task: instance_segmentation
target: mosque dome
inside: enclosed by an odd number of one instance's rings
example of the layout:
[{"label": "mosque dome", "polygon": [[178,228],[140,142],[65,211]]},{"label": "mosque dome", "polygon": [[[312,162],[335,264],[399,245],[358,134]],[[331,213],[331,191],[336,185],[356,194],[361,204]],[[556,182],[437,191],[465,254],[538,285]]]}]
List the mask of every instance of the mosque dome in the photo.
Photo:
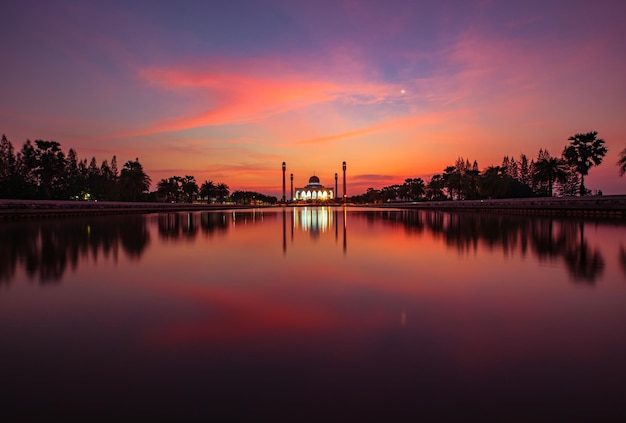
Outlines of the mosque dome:
[{"label": "mosque dome", "polygon": [[309,184],[320,184],[320,179],[316,176],[314,175],[309,178]]}]

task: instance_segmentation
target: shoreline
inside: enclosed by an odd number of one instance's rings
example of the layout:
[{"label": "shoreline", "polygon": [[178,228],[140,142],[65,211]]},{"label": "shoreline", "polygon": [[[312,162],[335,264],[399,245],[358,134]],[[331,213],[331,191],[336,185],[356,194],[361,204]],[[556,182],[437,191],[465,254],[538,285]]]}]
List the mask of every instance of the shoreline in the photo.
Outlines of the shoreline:
[{"label": "shoreline", "polygon": [[626,218],[626,195],[609,195],[605,196],[567,197],[546,197],[502,199],[443,201],[400,203],[391,203],[375,205],[377,207],[388,208],[452,211],[485,212],[499,214],[509,214],[555,216],[589,217],[616,218],[621,219]]},{"label": "shoreline", "polygon": [[[622,219],[626,218],[626,195],[608,195],[606,196],[571,197],[545,197],[510,199],[405,202],[396,202],[380,204],[346,204],[350,207],[364,207],[386,209],[391,208],[402,209],[483,212],[499,214],[509,214],[615,218]],[[122,202],[72,201],[0,199],[0,220],[7,220],[27,218],[41,218],[61,216],[101,215],[167,212],[225,210],[238,209],[242,210],[259,208],[317,206],[316,204],[279,204],[274,206],[222,204]],[[340,203],[331,206],[342,207]]]},{"label": "shoreline", "polygon": [[65,217],[91,215],[103,215],[168,212],[221,210],[263,208],[268,206],[255,206],[228,204],[170,203],[133,202],[90,201],[34,200],[0,199],[0,220],[7,220],[28,218],[42,218],[63,216]]}]

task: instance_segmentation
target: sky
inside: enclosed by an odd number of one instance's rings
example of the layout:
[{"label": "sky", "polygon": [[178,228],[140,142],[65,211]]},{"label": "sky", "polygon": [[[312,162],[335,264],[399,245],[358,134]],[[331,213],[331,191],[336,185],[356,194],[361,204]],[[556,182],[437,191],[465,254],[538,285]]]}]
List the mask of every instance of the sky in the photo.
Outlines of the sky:
[{"label": "sky", "polygon": [[591,169],[584,182],[588,188],[608,194],[626,194],[626,177],[618,177],[617,154],[626,147],[626,3],[622,0],[528,0],[524,1],[458,0],[421,1],[417,0],[232,0],[226,1],[100,0],[24,0],[0,5],[0,128],[18,151],[27,139],[57,140],[65,152],[74,147],[80,159],[95,157],[100,162],[116,154],[119,166],[138,157],[153,182],[175,175],[194,175],[199,184],[206,180],[226,183],[233,190],[248,190],[282,196],[282,161],[287,163],[287,191],[291,172],[295,187],[304,186],[312,174],[331,187],[343,161],[347,162],[348,196],[420,177],[426,181],[461,157],[477,162],[481,170],[501,163],[504,156],[536,158],[540,147],[559,156],[573,134],[596,130],[609,150],[601,166]]}]

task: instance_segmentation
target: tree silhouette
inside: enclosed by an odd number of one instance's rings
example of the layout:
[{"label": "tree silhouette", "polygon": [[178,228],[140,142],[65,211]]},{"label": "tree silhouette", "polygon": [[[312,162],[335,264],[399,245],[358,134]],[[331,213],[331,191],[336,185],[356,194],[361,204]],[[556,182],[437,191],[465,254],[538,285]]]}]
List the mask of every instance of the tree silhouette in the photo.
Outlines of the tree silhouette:
[{"label": "tree silhouette", "polygon": [[454,200],[454,191],[457,190],[457,198],[460,199],[460,195],[461,175],[458,169],[454,166],[449,166],[444,169],[443,177],[444,185],[447,189],[449,194],[450,200]]},{"label": "tree silhouette", "polygon": [[231,197],[233,201],[239,204],[274,204],[278,201],[276,197],[272,196],[267,196],[263,194],[255,192],[249,191],[243,191],[237,190],[232,193]]},{"label": "tree silhouette", "polygon": [[216,187],[215,188],[215,193],[220,203],[223,203],[226,197],[228,197],[230,193],[230,191],[229,186],[224,183],[218,183]]},{"label": "tree silhouette", "polygon": [[70,149],[66,157],[64,171],[67,179],[65,198],[77,198],[82,195],[80,194],[84,187],[84,182],[80,172],[78,159],[74,149]]},{"label": "tree silhouette", "polygon": [[178,202],[179,195],[180,189],[178,182],[180,179],[180,177],[174,176],[173,177],[161,179],[157,184],[157,194],[168,202],[173,201]]},{"label": "tree silhouette", "polygon": [[425,189],[425,195],[427,199],[432,200],[442,200],[446,199],[445,195],[443,191],[445,187],[445,182],[441,174],[436,174],[432,176]]},{"label": "tree silhouette", "polygon": [[193,201],[193,195],[198,193],[199,189],[194,176],[186,175],[181,181],[181,186],[182,190],[187,196],[187,202],[190,203]]},{"label": "tree silhouette", "polygon": [[211,204],[211,198],[216,195],[215,194],[216,187],[213,181],[209,181],[205,180],[205,182],[201,185],[199,193],[200,193],[201,197],[205,198],[206,196],[207,200],[207,204]]},{"label": "tree silhouette", "polygon": [[547,193],[549,197],[553,197],[553,186],[555,182],[564,182],[567,180],[568,172],[567,166],[564,160],[559,158],[546,156],[548,157],[543,157],[533,164],[533,181],[541,184],[545,183],[547,187]]},{"label": "tree silhouette", "polygon": [[518,162],[518,175],[520,182],[521,182],[529,187],[532,187],[532,172],[531,170],[534,165],[534,161],[529,162],[526,155],[522,153]]},{"label": "tree silhouette", "polygon": [[12,143],[8,140],[3,133],[0,143],[0,197],[8,197],[13,195],[13,186],[16,164],[16,159]]},{"label": "tree silhouette", "polygon": [[619,170],[620,176],[623,176],[626,172],[626,147],[619,155],[620,159],[618,160],[617,165],[619,166]]},{"label": "tree silhouette", "polygon": [[415,201],[420,199],[425,193],[425,184],[422,178],[408,178],[404,181],[408,188],[408,194],[409,198]]},{"label": "tree silhouette", "polygon": [[480,192],[482,196],[489,198],[503,198],[508,190],[508,185],[506,179],[506,169],[500,166],[489,166],[484,172],[479,181]]},{"label": "tree silhouette", "polygon": [[127,161],[124,165],[119,178],[120,191],[124,197],[135,202],[140,194],[149,190],[151,180],[147,174],[143,170],[143,168],[137,157],[134,161]]},{"label": "tree silhouette", "polygon": [[580,194],[582,196],[586,194],[587,190],[584,185],[584,178],[588,173],[591,167],[600,165],[607,152],[607,148],[603,146],[605,142],[602,138],[597,138],[597,131],[585,133],[579,133],[568,138],[571,142],[565,149],[563,155],[572,168],[581,175]]},{"label": "tree silhouette", "polygon": [[35,140],[36,148],[34,152],[36,164],[34,168],[34,172],[37,178],[37,184],[40,189],[40,196],[47,199],[53,198],[54,194],[58,193],[63,184],[64,171],[65,165],[65,157],[58,142],[53,141]]}]

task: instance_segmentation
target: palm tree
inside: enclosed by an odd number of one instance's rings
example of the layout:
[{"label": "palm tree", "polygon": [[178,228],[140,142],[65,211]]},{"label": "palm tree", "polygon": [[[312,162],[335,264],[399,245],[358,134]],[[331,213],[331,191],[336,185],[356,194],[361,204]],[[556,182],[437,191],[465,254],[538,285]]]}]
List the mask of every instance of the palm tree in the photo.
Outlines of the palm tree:
[{"label": "palm tree", "polygon": [[157,184],[157,191],[159,195],[169,202],[175,200],[177,201],[179,188],[178,181],[178,177],[162,178]]},{"label": "palm tree", "polygon": [[623,176],[626,172],[626,148],[619,154],[620,158],[617,163],[619,167],[620,176]]},{"label": "palm tree", "polygon": [[229,186],[224,183],[218,183],[216,187],[215,188],[215,193],[220,203],[223,203],[225,199],[230,193]]},{"label": "palm tree", "polygon": [[137,157],[134,161],[127,161],[124,165],[119,177],[120,191],[126,198],[135,202],[139,194],[149,190],[151,181],[150,177],[145,172]]},{"label": "palm tree", "polygon": [[591,167],[600,165],[608,150],[604,145],[605,141],[601,138],[597,138],[597,131],[593,131],[586,133],[579,133],[567,139],[571,141],[569,146],[564,151],[563,155],[572,168],[581,175],[580,194],[581,196],[585,195],[587,191],[584,185],[584,178],[588,173]]},{"label": "palm tree", "polygon": [[208,181],[204,180],[206,181],[201,185],[200,190],[199,192],[202,197],[206,197],[207,199],[207,204],[211,204],[211,199],[214,195],[215,193],[216,187],[213,181]]},{"label": "palm tree", "polygon": [[182,189],[184,193],[188,196],[187,200],[190,204],[193,200],[193,194],[198,193],[199,189],[194,176],[186,175],[182,180]]},{"label": "palm tree", "polygon": [[554,182],[558,181],[562,183],[566,181],[568,175],[566,162],[562,159],[548,156],[540,159],[533,165],[533,181],[536,183],[547,183],[548,192],[548,196],[553,197],[553,186]]}]

